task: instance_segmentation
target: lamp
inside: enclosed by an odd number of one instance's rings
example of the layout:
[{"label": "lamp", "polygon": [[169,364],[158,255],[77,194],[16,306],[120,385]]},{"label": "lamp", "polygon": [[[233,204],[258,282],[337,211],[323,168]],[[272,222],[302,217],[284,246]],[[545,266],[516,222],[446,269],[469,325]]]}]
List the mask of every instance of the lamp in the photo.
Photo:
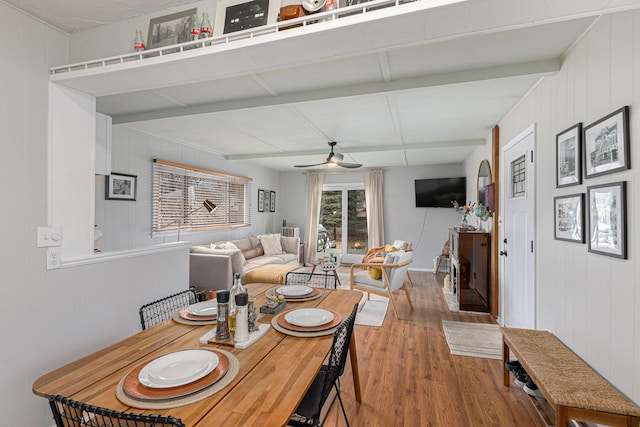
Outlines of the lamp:
[{"label": "lamp", "polygon": [[207,199],[203,203],[203,205],[189,212],[184,216],[178,220],[174,221],[167,225],[168,226],[172,225],[177,222],[178,224],[178,241],[180,241],[180,237],[181,225],[182,221],[184,220],[192,214],[204,208],[206,208],[209,213],[214,212],[217,208],[217,207],[214,203]]}]

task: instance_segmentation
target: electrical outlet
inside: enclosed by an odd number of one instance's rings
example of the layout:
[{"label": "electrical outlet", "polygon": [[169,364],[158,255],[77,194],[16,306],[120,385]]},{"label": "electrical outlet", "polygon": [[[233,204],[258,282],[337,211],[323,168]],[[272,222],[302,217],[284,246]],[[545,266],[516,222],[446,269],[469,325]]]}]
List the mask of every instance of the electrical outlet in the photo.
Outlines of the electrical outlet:
[{"label": "electrical outlet", "polygon": [[48,247],[47,250],[47,270],[60,268],[61,258],[61,247]]}]

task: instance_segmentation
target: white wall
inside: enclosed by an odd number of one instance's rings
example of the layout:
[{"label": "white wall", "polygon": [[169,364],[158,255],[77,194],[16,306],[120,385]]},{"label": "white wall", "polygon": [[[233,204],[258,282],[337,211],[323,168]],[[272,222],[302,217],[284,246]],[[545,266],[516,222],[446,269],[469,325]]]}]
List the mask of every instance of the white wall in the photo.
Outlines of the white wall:
[{"label": "white wall", "polygon": [[[196,244],[208,243],[220,240],[230,240],[249,235],[255,235],[265,232],[279,232],[282,221],[279,219],[279,173],[273,170],[239,161],[228,161],[220,156],[185,146],[128,128],[122,125],[117,125],[112,128],[112,172],[136,175],[138,179],[137,201],[117,201],[104,199],[105,186],[104,177],[96,176],[96,223],[104,235],[101,244],[104,252],[145,247],[178,240],[176,232],[153,238],[150,233],[152,220],[152,160],[157,158],[251,178],[252,226],[225,230],[192,233],[182,230],[180,239],[190,241]],[[276,191],[276,212],[257,212],[257,188]]]},{"label": "white wall", "polygon": [[[640,11],[634,11],[605,16],[598,21],[564,59],[558,75],[547,78],[507,117],[500,122],[501,144],[506,144],[532,123],[537,126],[536,181],[536,298],[537,328],[551,331],[636,403],[640,403],[640,294],[638,246],[640,242],[640,227],[636,226],[635,218],[639,213],[640,152]],[[627,180],[628,261],[590,253],[585,245],[554,240],[553,200],[555,196],[586,192],[587,186]],[[630,105],[631,170],[584,180],[582,185],[555,189],[555,135],[580,121],[587,125],[625,105]]]},{"label": "white wall", "polygon": [[[415,179],[464,176],[465,172],[462,164],[412,167],[388,167],[384,173],[383,191],[384,209],[385,241],[390,243],[398,239],[414,242],[414,260],[411,269],[433,270],[433,259],[441,253],[444,244],[448,237],[448,229],[459,223],[460,217],[453,209],[433,208],[415,208]],[[306,175],[299,172],[281,173],[280,180],[282,210],[280,214],[280,224],[283,218],[301,228],[301,235],[304,235],[305,213]],[[364,182],[362,173],[349,173],[347,174],[327,174],[324,183],[335,183]]]},{"label": "white wall", "polygon": [[46,271],[46,248],[36,248],[37,227],[47,225],[48,195],[49,67],[67,63],[68,36],[0,1],[0,51],[3,55],[0,70],[0,125],[2,135],[2,155],[0,159],[0,178],[4,184],[0,188],[0,235],[4,236],[0,249],[0,299],[3,303],[0,326],[0,341],[2,345],[0,377],[0,409],[3,426],[51,426],[52,420],[47,401],[32,394],[32,384],[37,378],[53,369],[125,337],[140,329],[137,311],[142,304],[187,286],[185,279],[188,274],[188,246],[169,248],[164,252]]}]

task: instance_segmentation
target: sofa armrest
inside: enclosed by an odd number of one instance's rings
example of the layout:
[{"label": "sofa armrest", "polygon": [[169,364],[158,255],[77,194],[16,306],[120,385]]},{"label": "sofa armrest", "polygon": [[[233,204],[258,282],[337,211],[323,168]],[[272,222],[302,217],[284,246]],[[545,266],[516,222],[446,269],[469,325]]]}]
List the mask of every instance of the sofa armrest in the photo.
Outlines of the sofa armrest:
[{"label": "sofa armrest", "polygon": [[285,252],[295,254],[298,259],[300,255],[299,253],[300,237],[293,237],[281,236],[280,241],[281,239],[281,244],[282,248]]}]

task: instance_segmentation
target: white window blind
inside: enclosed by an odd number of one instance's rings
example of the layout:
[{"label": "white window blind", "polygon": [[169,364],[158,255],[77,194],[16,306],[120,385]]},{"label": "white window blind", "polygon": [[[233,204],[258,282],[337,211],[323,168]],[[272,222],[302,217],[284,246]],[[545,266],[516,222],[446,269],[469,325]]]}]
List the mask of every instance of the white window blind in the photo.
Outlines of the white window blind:
[{"label": "white window blind", "polygon": [[[250,178],[223,173],[167,161],[159,159],[154,159],[153,166],[153,232],[161,232],[177,229],[180,223],[181,230],[201,231],[215,229],[247,226],[251,224],[250,211]],[[216,210],[210,213],[203,206],[204,200],[209,200],[217,206]]]}]

